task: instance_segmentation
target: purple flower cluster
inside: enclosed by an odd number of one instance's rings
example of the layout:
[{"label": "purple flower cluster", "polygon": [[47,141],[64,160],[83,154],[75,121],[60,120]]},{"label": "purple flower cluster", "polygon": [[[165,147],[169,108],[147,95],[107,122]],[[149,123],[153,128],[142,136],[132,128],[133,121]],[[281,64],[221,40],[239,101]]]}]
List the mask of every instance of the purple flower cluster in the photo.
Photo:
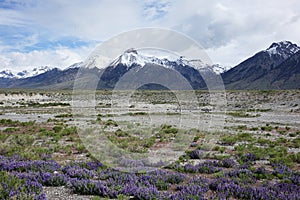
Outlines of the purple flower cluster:
[{"label": "purple flower cluster", "polygon": [[62,169],[62,172],[66,175],[71,178],[85,179],[89,179],[94,177],[95,175],[94,171],[89,169],[83,168],[77,165],[72,166],[68,165]]},{"label": "purple flower cluster", "polygon": [[183,166],[176,164],[171,167],[172,168],[176,170],[181,172],[194,173],[201,173],[212,174],[217,172],[222,171],[222,168],[231,168],[236,166],[236,162],[234,160],[230,159],[225,159],[223,160],[218,161],[216,160],[208,160],[202,163],[196,164],[198,165],[187,164]]},{"label": "purple flower cluster", "polygon": [[226,199],[232,197],[239,199],[262,200],[272,200],[277,199],[275,200],[285,199],[294,200],[299,199],[299,192],[300,187],[292,184],[281,183],[277,184],[273,184],[269,183],[268,185],[262,186],[257,187],[248,185],[238,184],[234,181],[229,179],[225,179],[217,179],[211,182],[209,186],[211,190],[215,191],[218,195],[220,199]]},{"label": "purple flower cluster", "polygon": [[273,175],[274,175],[280,179],[283,179],[287,181],[291,182],[296,185],[300,186],[300,172],[295,172],[288,167],[284,165],[280,164],[274,164],[273,167],[274,168]]},{"label": "purple flower cluster", "polygon": [[250,153],[242,156],[241,155],[241,160],[246,163],[252,162],[256,160],[257,160],[257,158],[254,154]]},{"label": "purple flower cluster", "polygon": [[[94,195],[107,198],[116,198],[120,195],[130,196],[130,198],[143,200],[158,199],[166,200],[215,199],[255,199],[262,200],[285,199],[299,199],[300,193],[300,183],[299,172],[296,172],[283,165],[273,165],[273,171],[268,171],[262,167],[255,169],[247,167],[239,166],[231,159],[225,159],[220,161],[210,160],[195,165],[187,164],[183,166],[179,165],[174,166],[175,171],[170,169],[162,169],[144,173],[127,173],[105,168],[100,162],[80,162],[70,163],[65,166],[61,166],[54,161],[48,160],[33,161],[23,160],[17,157],[13,157],[9,158],[0,156],[0,199],[46,199],[41,187],[45,186],[64,186],[70,188],[73,193],[84,195]],[[276,181],[270,181],[269,177],[276,178]],[[193,174],[185,174],[181,172],[195,173]],[[204,179],[203,175],[209,177]],[[257,181],[263,179],[263,181]]]},{"label": "purple flower cluster", "polygon": [[8,158],[1,156],[0,161],[0,168],[5,171],[13,171],[24,172],[35,171],[52,172],[60,170],[61,166],[57,163],[54,161],[46,161],[42,160],[30,161],[20,159],[17,157]]},{"label": "purple flower cluster", "polygon": [[42,186],[39,182],[30,180],[23,180],[11,175],[7,172],[0,171],[0,199],[41,199],[41,200],[45,199],[45,195],[43,194],[42,193]]},{"label": "purple flower cluster", "polygon": [[221,171],[222,169],[218,167],[216,167],[209,162],[203,162],[205,163],[200,163],[196,165],[187,164],[182,167],[183,166],[180,166],[176,169],[183,172],[192,173],[201,173],[212,174]]},{"label": "purple flower cluster", "polygon": [[107,187],[105,183],[101,181],[95,181],[88,179],[79,179],[75,178],[70,180],[70,187],[74,193],[85,195],[95,195],[103,197],[117,198],[117,192],[113,190],[112,190],[108,187]]},{"label": "purple flower cluster", "polygon": [[191,152],[190,151],[189,157],[192,159],[199,159],[203,157],[203,151],[198,149],[195,150]]},{"label": "purple flower cluster", "polygon": [[176,190],[178,191],[177,193],[170,195],[170,199],[181,199],[185,200],[192,199],[205,199],[204,195],[209,189],[209,180],[201,177],[195,177],[190,179],[187,185],[183,185],[177,186]]},{"label": "purple flower cluster", "polygon": [[236,180],[241,183],[249,183],[253,184],[257,181],[256,180],[252,172],[253,171],[251,171],[247,169],[235,169],[226,173],[225,174],[226,177],[230,177],[231,179]]}]

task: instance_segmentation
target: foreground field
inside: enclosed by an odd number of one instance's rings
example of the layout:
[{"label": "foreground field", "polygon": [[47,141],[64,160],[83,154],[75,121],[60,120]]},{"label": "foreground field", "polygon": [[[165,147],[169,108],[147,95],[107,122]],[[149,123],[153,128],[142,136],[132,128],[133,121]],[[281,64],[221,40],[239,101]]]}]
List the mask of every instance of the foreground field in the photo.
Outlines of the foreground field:
[{"label": "foreground field", "polygon": [[[0,199],[98,199],[102,198],[123,199],[300,199],[300,91],[241,91],[221,93],[216,97],[226,101],[218,104],[207,91],[195,91],[196,102],[178,100],[177,92],[159,91],[138,91],[131,94],[129,101],[125,101],[128,91],[120,91],[115,94],[110,91],[97,91],[95,95],[96,102],[94,112],[85,115],[74,113],[74,98],[71,91],[13,91],[3,90],[0,94],[0,113],[0,169]],[[151,159],[152,164],[163,160],[164,164],[159,166],[156,170],[139,170],[138,173],[120,171],[115,169],[145,167],[149,164],[142,159],[133,161],[117,159],[119,163],[106,159],[97,160],[103,153],[88,147],[87,142],[91,143],[103,136],[117,147],[131,154],[146,155],[148,159],[154,151],[160,153],[157,160]],[[94,127],[97,132],[92,139],[83,134],[83,127]],[[181,96],[189,97],[189,92],[179,92]],[[176,151],[171,145],[176,143]]]}]

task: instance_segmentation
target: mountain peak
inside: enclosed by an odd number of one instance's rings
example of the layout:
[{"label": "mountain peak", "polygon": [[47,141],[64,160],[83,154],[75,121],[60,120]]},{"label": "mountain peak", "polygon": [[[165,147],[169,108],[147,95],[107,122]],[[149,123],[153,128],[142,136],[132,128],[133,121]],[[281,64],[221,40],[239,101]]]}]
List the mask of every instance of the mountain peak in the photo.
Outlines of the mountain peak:
[{"label": "mountain peak", "polygon": [[0,72],[0,78],[15,78],[15,75],[11,72],[13,71],[6,69],[8,70],[4,70]]},{"label": "mountain peak", "polygon": [[46,66],[42,66],[40,67],[36,67],[30,70],[25,70],[17,72],[8,69],[0,72],[0,78],[26,78],[36,76],[40,74],[42,74],[53,69],[56,69],[53,67]]},{"label": "mountain peak", "polygon": [[172,68],[172,69],[176,66],[187,66],[192,67],[198,70],[210,70],[215,72],[215,73],[219,74],[225,71],[225,67],[224,69],[222,68],[217,65],[211,65],[204,63],[199,59],[195,59],[189,60],[186,57],[182,56],[167,56],[157,57],[152,55],[144,54],[144,52],[138,52],[135,48],[131,48],[127,50],[110,64],[110,66],[115,67],[116,67],[120,64],[125,66],[129,68],[133,66],[138,66],[143,67],[147,64],[154,64],[162,66],[166,68]]},{"label": "mountain peak", "polygon": [[132,53],[137,55],[138,53],[136,49],[132,48],[128,49],[123,53]]},{"label": "mountain peak", "polygon": [[268,52],[270,56],[275,55],[279,55],[284,57],[285,60],[297,52],[300,51],[300,47],[299,47],[295,44],[289,41],[279,41],[281,42],[276,42],[272,43],[270,47],[265,51]]}]

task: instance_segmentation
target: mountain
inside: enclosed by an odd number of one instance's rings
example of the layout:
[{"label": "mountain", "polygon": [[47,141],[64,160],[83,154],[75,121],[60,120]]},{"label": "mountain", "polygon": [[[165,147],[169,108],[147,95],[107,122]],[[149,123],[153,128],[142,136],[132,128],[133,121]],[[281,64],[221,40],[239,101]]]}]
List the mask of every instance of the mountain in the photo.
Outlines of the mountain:
[{"label": "mountain", "polygon": [[[63,89],[71,89],[76,76],[82,83],[88,83],[91,76],[97,77],[99,81],[97,88],[100,89],[113,89],[118,81],[122,77],[133,69],[137,72],[139,71],[139,76],[145,76],[141,73],[144,71],[149,74],[154,73],[159,73],[153,78],[157,78],[160,74],[162,72],[166,73],[163,78],[166,79],[172,71],[179,72],[189,83],[194,89],[205,89],[206,85],[200,74],[203,73],[215,73],[214,69],[220,70],[220,67],[216,65],[211,66],[203,63],[201,60],[188,60],[183,57],[181,57],[170,59],[144,55],[134,49],[130,49],[126,51],[105,68],[101,68],[101,60],[98,56],[90,58],[85,62],[76,63],[64,70],[61,70],[57,68],[41,68],[40,70],[34,69],[33,72],[44,70],[46,71],[43,73],[28,77],[29,72],[19,73],[17,75],[13,74],[8,71],[3,72],[3,78],[0,77],[0,87],[7,88],[40,88]],[[146,86],[147,89],[161,89],[156,85],[150,85],[152,84]],[[169,80],[175,84],[178,80]],[[80,68],[79,75],[77,76],[77,73]]]},{"label": "mountain", "polygon": [[[179,84],[179,79],[182,81],[184,80],[174,74],[170,74],[175,71],[181,73],[181,78],[184,77],[188,82],[193,89],[205,89],[206,85],[201,75],[206,74],[207,76],[211,76],[217,73],[213,70],[217,68],[220,70],[219,66],[215,65],[209,65],[204,63],[200,60],[188,60],[184,57],[168,58],[160,58],[152,56],[148,56],[133,49],[129,49],[111,63],[108,67],[104,69],[99,83],[98,88],[105,89],[110,89],[114,88],[116,83],[127,73],[133,70],[135,73],[132,77],[134,80],[134,76],[149,80],[151,83],[150,76],[154,79],[158,79],[158,77],[161,77],[162,73],[166,73],[162,79],[156,82],[163,82],[169,79],[167,83],[172,85],[176,88],[180,86],[178,85],[175,86],[175,83]],[[155,84],[149,84],[145,87],[148,89],[155,89],[160,88]],[[96,66],[93,61],[91,66]],[[171,78],[175,77],[179,78],[177,80]],[[148,77],[145,77],[144,74],[148,74]]]},{"label": "mountain", "polygon": [[8,79],[17,77],[12,73],[12,71],[11,70],[4,70],[0,72],[0,78],[7,78]]},{"label": "mountain", "polygon": [[[246,60],[229,70],[223,73],[222,76],[226,89],[282,89],[294,89],[298,88],[298,81],[294,77],[299,75],[293,73],[298,66],[296,65],[291,65],[295,63],[288,60],[291,59],[295,56],[300,52],[300,47],[288,41],[281,41],[283,42],[274,43],[267,49],[259,52],[253,56]],[[279,74],[277,73],[285,73],[284,78]],[[291,64],[288,66],[282,63],[286,63]],[[291,69],[287,72],[286,68]],[[288,83],[288,86],[284,84]]]},{"label": "mountain", "polygon": [[[274,89],[300,89],[300,50],[293,55],[289,58],[276,67],[277,68],[273,70],[263,79],[267,80],[270,80],[271,88]],[[256,84],[259,83],[258,81]]]},{"label": "mountain", "polygon": [[40,74],[42,74],[55,68],[51,67],[45,66],[40,66],[42,67],[36,67],[30,70],[25,70],[18,72],[12,72],[12,70],[4,70],[0,72],[0,78],[18,78],[18,79],[22,78],[26,78],[36,76]]},{"label": "mountain", "polygon": [[[206,83],[214,84],[215,79],[211,79],[217,74],[221,74],[226,89],[240,89],[238,90],[251,89],[265,90],[274,89],[296,89],[300,88],[300,47],[288,41],[279,42],[271,44],[270,47],[257,53],[229,70],[219,65],[209,65],[204,63],[200,60],[188,60],[184,57],[180,56],[176,57],[150,56],[134,49],[129,49],[104,68],[102,63],[107,63],[107,58],[96,56],[88,58],[85,62],[76,63],[63,70],[57,68],[43,67],[35,68],[29,71],[24,71],[15,73],[9,70],[4,70],[0,72],[0,88],[31,88],[54,89],[72,89],[76,78],[81,85],[93,89],[113,89],[121,80],[123,85],[129,88],[133,81],[138,85],[144,83],[157,79],[159,83],[167,83],[171,86],[181,90],[182,78],[194,89],[207,89]],[[142,86],[143,89],[166,89],[158,84],[153,83]],[[205,81],[201,75],[205,75]],[[127,76],[127,80],[123,79]]]},{"label": "mountain", "polygon": [[[78,70],[78,68],[70,68],[65,70],[61,70],[57,68],[52,68],[54,69],[49,70],[44,73],[31,77],[25,78],[15,79],[17,78],[12,79],[7,83],[7,87],[5,88],[29,88],[48,89],[71,89],[73,86],[73,82],[77,74]],[[1,84],[1,79],[0,81],[0,86]]]}]

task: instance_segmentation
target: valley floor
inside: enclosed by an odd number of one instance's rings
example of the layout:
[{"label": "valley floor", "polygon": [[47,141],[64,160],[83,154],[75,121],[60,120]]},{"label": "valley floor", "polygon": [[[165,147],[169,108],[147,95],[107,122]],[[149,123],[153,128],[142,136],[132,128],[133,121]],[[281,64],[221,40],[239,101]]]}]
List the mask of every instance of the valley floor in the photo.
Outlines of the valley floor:
[{"label": "valley floor", "polygon": [[300,192],[300,90],[268,91],[187,91],[77,91],[12,90],[0,90],[0,199],[20,198],[25,199],[98,199],[102,198],[121,199],[299,199]]}]

